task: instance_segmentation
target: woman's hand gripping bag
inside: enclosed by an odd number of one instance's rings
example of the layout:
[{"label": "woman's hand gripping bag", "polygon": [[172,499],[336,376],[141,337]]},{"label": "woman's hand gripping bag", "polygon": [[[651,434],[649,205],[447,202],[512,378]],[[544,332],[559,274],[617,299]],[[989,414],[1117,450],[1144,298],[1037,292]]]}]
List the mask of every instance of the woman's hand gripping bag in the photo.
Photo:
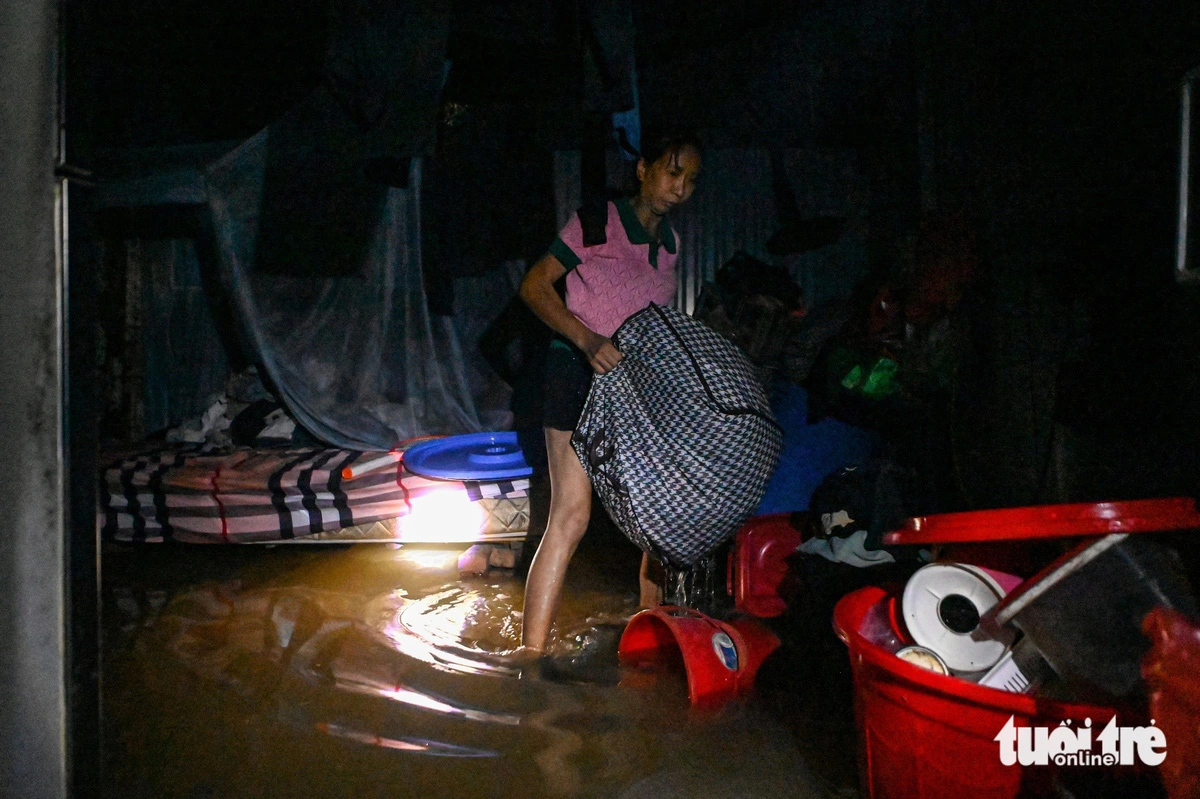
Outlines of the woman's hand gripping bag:
[{"label": "woman's hand gripping bag", "polygon": [[736,533],[742,522],[754,512],[779,461],[783,432],[771,413],[768,400],[748,358],[733,344],[697,320],[672,309],[653,305],[626,320],[613,337],[625,359],[606,375],[596,375],[571,443],[612,520],[636,545],[674,567],[695,566]]}]

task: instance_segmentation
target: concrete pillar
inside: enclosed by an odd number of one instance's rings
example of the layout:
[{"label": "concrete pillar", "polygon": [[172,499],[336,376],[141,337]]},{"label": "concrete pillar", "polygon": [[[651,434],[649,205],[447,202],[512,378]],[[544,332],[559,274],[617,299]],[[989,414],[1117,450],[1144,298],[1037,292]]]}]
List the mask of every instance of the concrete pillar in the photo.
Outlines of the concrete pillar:
[{"label": "concrete pillar", "polygon": [[0,381],[0,451],[3,455],[0,501],[4,520],[0,528],[0,796],[37,799],[66,796],[68,778],[65,646],[67,595],[64,564],[66,540],[64,414],[64,271],[59,232],[62,216],[61,187],[55,176],[58,143],[57,4],[51,0],[0,0],[0,197]]}]

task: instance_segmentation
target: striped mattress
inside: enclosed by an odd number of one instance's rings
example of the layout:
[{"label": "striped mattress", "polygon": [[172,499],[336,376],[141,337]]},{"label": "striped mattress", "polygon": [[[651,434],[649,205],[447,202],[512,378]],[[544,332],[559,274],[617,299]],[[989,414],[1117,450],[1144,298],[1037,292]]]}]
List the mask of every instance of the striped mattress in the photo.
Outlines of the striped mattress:
[{"label": "striped mattress", "polygon": [[[243,447],[203,453],[198,445],[178,445],[125,455],[110,461],[101,480],[101,508],[104,536],[110,541],[224,543],[375,541],[435,543],[523,539],[529,520],[528,480],[487,482],[432,480],[407,471],[400,455],[317,448],[256,450]],[[354,466],[382,462],[380,466],[346,480]]]}]

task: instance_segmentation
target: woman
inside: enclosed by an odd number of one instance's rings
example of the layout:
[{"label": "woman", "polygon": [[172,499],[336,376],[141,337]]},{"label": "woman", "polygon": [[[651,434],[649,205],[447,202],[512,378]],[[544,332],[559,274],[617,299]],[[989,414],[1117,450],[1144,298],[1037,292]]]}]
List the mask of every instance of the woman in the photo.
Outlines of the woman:
[{"label": "woman", "polygon": [[[691,197],[701,165],[700,143],[692,136],[672,136],[657,140],[636,164],[640,188],[636,195],[609,203],[604,243],[585,247],[579,215],[573,215],[545,256],[533,266],[522,283],[520,295],[538,317],[557,333],[547,359],[544,427],[551,485],[551,506],[546,530],[531,565],[526,588],[522,642],[524,649],[532,653],[543,652],[558,607],[567,566],[588,525],[593,490],[570,442],[590,386],[592,372],[603,375],[617,366],[623,357],[610,338],[625,319],[651,304],[669,304],[675,296],[676,239],[665,214]],[[640,577],[642,605],[654,604],[654,586],[647,577],[648,558],[644,555]],[[555,283],[566,275],[565,301],[555,290]]]}]

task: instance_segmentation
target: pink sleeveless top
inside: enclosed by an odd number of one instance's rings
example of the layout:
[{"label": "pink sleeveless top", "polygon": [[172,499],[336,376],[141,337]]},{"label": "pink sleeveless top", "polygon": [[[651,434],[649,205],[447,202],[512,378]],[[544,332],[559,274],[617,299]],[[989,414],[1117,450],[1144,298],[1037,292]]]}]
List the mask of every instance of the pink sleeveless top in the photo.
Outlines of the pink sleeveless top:
[{"label": "pink sleeveless top", "polygon": [[592,331],[609,338],[625,319],[652,304],[669,305],[675,297],[677,248],[674,234],[666,220],[662,222],[661,243],[653,241],[637,217],[627,199],[609,203],[605,243],[589,247],[583,246],[582,229],[578,214],[572,216],[549,251],[569,269],[566,279],[566,307]]}]

